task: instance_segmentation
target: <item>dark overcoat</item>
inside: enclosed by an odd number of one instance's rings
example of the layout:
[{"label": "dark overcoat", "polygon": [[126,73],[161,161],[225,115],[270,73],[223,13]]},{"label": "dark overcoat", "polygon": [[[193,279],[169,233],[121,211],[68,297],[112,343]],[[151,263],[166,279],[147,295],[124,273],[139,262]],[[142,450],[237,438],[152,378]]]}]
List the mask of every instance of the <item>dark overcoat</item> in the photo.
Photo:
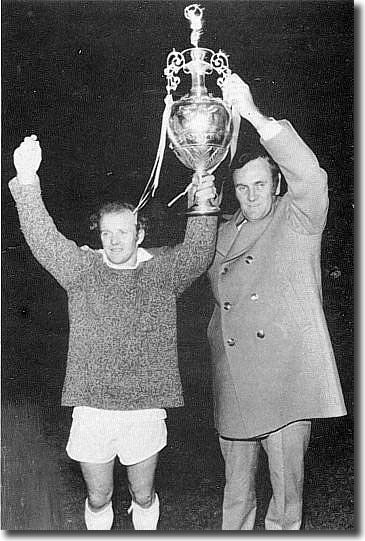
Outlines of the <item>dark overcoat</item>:
[{"label": "dark overcoat", "polygon": [[320,255],[322,234],[326,220],[328,205],[327,174],[320,167],[315,156],[288,121],[280,121],[281,131],[270,139],[260,141],[280,167],[288,183],[288,192],[282,197],[278,197],[269,215],[256,222],[245,222],[241,228],[236,227],[243,218],[240,210],[219,229],[216,253],[209,275],[216,303],[208,329],[208,334],[212,355],[215,423],[220,435],[236,438],[247,438],[265,434],[296,420],[323,417],[341,416],[346,414],[339,378],[322,305]]}]

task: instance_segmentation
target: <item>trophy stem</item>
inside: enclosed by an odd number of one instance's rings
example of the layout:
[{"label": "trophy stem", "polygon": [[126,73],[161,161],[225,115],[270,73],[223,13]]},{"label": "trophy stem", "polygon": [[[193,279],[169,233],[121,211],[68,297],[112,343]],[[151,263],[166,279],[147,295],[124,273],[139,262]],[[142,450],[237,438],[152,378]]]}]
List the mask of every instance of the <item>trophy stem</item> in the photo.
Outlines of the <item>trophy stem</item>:
[{"label": "trophy stem", "polygon": [[[192,216],[215,215],[220,214],[221,210],[219,206],[213,200],[209,200],[201,204],[193,201],[192,206],[188,210],[184,212],[185,215]],[[203,171],[199,171],[198,174],[199,180],[208,173]]]}]

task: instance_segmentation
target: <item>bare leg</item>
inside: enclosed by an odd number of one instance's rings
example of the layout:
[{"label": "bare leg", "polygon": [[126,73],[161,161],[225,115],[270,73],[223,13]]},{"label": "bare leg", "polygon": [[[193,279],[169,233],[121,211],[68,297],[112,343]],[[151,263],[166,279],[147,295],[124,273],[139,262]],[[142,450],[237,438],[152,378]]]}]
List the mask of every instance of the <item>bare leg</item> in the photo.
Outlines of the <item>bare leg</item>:
[{"label": "bare leg", "polygon": [[154,484],[155,472],[158,460],[158,452],[156,454],[149,458],[136,464],[127,466],[127,472],[129,484],[129,489],[132,496],[132,519],[135,530],[156,530],[159,517],[159,501],[154,489]]},{"label": "bare leg", "polygon": [[87,529],[94,530],[110,530],[113,522],[113,513],[111,501],[113,490],[113,480],[114,460],[104,464],[96,464],[81,462],[80,464],[82,472],[87,488],[88,498],[85,504],[85,520]]}]

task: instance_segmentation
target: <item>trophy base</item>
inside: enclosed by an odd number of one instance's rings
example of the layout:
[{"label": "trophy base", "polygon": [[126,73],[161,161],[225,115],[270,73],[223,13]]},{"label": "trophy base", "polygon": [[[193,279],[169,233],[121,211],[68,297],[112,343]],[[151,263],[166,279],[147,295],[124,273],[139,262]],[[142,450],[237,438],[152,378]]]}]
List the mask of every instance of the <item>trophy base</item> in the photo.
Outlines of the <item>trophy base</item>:
[{"label": "trophy base", "polygon": [[195,204],[182,214],[189,216],[219,215],[221,211],[219,207],[212,204],[201,205]]}]

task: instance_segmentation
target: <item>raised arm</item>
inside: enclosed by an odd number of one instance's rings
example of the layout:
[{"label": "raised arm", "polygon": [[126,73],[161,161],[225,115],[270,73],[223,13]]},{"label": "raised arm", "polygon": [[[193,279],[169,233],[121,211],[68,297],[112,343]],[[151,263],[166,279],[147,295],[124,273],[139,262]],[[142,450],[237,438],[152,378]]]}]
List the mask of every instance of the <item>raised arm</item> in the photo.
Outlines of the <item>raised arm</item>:
[{"label": "raised arm", "polygon": [[316,233],[321,231],[325,226],[328,208],[328,195],[327,174],[319,165],[317,158],[288,121],[284,120],[278,122],[282,129],[277,135],[266,140],[261,137],[261,142],[279,166],[285,177],[288,187],[288,194],[290,198],[290,213],[288,217],[293,225],[297,230],[303,228],[309,233]]},{"label": "raised arm", "polygon": [[51,273],[62,286],[66,287],[82,273],[90,262],[90,254],[79,249],[75,243],[65,238],[57,229],[46,209],[42,199],[39,179],[37,173],[42,157],[41,149],[37,137],[33,135],[24,139],[24,140],[14,153],[14,166],[18,175],[9,182],[9,188],[16,203],[21,229],[28,244],[34,256],[45,269]]},{"label": "raised arm", "polygon": [[260,141],[280,168],[287,182],[291,208],[291,215],[287,217],[292,220],[293,226],[309,233],[315,233],[324,228],[328,207],[328,197],[327,174],[319,165],[317,158],[311,150],[304,142],[289,122],[285,120],[277,121],[262,114],[255,104],[249,86],[238,76],[234,74],[224,82],[223,93],[226,100],[237,108],[241,116],[252,124],[260,136]]},{"label": "raised arm", "polygon": [[[193,283],[193,281],[206,271],[212,260],[214,255],[217,227],[217,216],[191,216],[188,219],[183,243],[169,249],[164,255],[164,266],[167,272],[167,277],[176,293],[180,294]],[[204,177],[204,181],[199,183],[199,188],[195,183],[193,177],[193,187],[189,195],[190,202],[195,195],[196,203],[202,203],[207,200],[214,198],[217,195],[213,183],[214,177],[211,175]]]}]

